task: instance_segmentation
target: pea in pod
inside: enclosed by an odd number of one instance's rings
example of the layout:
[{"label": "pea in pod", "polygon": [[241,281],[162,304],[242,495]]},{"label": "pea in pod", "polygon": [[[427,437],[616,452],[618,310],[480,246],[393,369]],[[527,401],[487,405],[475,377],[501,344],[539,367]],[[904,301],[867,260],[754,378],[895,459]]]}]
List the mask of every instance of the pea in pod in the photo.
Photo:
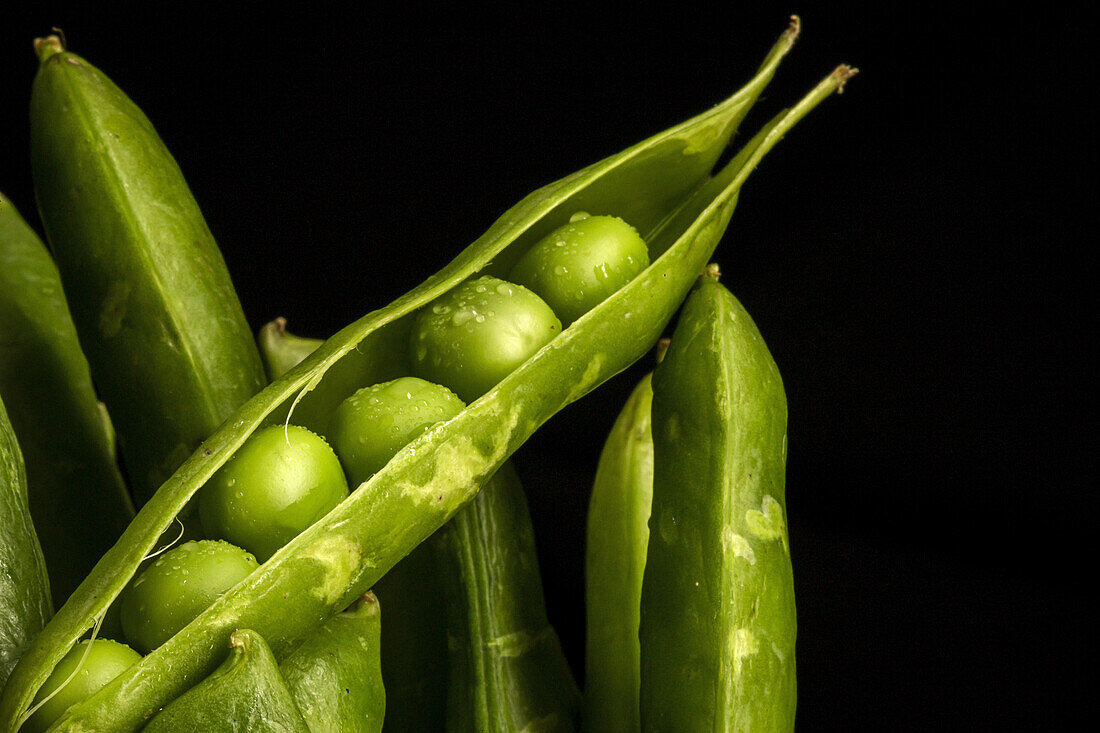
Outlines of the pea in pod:
[{"label": "pea in pod", "polygon": [[0,402],[0,676],[0,685],[5,681],[22,652],[51,616],[51,605],[45,564],[28,508],[25,470],[22,457],[4,405]]},{"label": "pea in pod", "polygon": [[381,606],[373,593],[366,593],[347,610],[333,616],[282,661],[279,668],[309,729],[314,733],[337,731],[344,733],[376,733],[381,730],[386,708],[386,693],[383,686],[380,665]]},{"label": "pea in pod", "polygon": [[60,41],[53,36],[35,42],[40,61],[31,96],[31,163],[40,212],[78,332],[96,384],[114,420],[122,455],[137,503],[144,503],[210,433],[265,384],[262,363],[220,252],[177,165],[145,115],[115,84],[83,58],[63,50]]},{"label": "pea in pod", "polygon": [[717,280],[716,267],[703,276],[685,304],[668,351],[653,375],[652,425],[654,448],[654,478],[649,540],[641,596],[641,725],[647,731],[790,731],[795,727],[795,607],[784,503],[787,407],[780,374],[749,314]]},{"label": "pea in pod", "polygon": [[248,733],[254,731],[277,733],[310,733],[270,649],[260,635],[248,629],[240,629],[230,636],[228,658],[207,678],[166,706],[142,729],[148,733]]},{"label": "pea in pod", "polygon": [[[770,122],[720,173],[721,191],[708,185],[708,174],[737,123],[767,83],[794,36],[786,33],[759,74],[739,93],[699,116],[528,195],[443,269],[386,307],[372,312],[335,334],[315,353],[248,402],[206,440],[145,505],[123,535],[24,654],[0,700],[0,724],[13,728],[51,668],[121,590],[159,537],[196,492],[251,434],[287,401],[293,403],[323,383],[326,372],[346,354],[357,350],[381,359],[392,329],[406,328],[415,311],[483,269],[507,248],[521,251],[577,211],[579,198],[588,197],[587,210],[631,209],[640,232],[658,231],[652,264],[634,280],[577,321],[494,388],[456,416],[421,435],[321,521],[296,538],[169,641],[84,703],[69,710],[56,730],[75,730],[109,726],[116,730],[137,730],[146,711],[167,703],[217,665],[219,644],[236,628],[257,628],[277,654],[285,654],[296,642],[375,583],[397,561],[446,522],[543,422],[648,351],[714,250],[732,214],[738,191],[762,158],[790,128],[852,76],[847,66],[838,68],[799,103]],[[699,211],[690,222],[676,212]]]},{"label": "pea in pod", "polygon": [[583,730],[631,733],[639,729],[640,650],[638,636],[641,590],[649,532],[648,524],[653,487],[653,445],[651,425],[652,375],[648,373],[636,386],[613,425],[599,458],[587,516],[585,586],[586,625]]},{"label": "pea in pod", "polygon": [[62,291],[59,273],[46,248],[9,201],[0,194],[0,388],[26,464],[29,503],[49,573],[52,596],[62,602],[120,535],[133,515],[133,507],[115,459],[112,428],[96,397],[89,370]]},{"label": "pea in pod", "polygon": [[449,662],[446,729],[455,733],[463,731],[573,731],[581,700],[557,636],[547,620],[532,526],[523,489],[511,462],[505,463],[474,498],[432,539],[440,559],[441,575],[446,590]]}]

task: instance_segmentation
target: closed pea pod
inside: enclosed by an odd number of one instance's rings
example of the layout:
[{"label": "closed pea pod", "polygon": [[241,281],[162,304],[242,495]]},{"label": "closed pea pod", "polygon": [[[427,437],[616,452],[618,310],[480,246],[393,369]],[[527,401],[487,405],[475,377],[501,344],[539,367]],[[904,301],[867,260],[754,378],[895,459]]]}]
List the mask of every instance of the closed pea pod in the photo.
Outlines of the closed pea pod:
[{"label": "closed pea pod", "polygon": [[[801,117],[839,87],[851,72],[842,69],[819,85],[809,96],[774,122],[729,164],[737,170],[690,222],[667,234],[649,268],[527,361],[474,404],[416,439],[332,512],[286,546],[169,641],[59,721],[58,730],[109,725],[127,731],[140,724],[142,711],[163,704],[213,669],[218,645],[234,628],[257,627],[277,653],[283,653],[327,617],[348,604],[470,499],[491,473],[547,418],[641,356],[654,341],[714,248],[731,215],[737,191],[760,160]],[[244,406],[203,444],[161,489],[21,659],[0,703],[0,722],[15,721],[53,664],[127,581],[142,558],[202,484],[283,403],[323,383],[325,372],[351,350],[375,348],[391,327],[487,265],[506,247],[528,245],[539,233],[535,223],[578,208],[576,197],[599,190],[602,210],[632,207],[631,221],[643,232],[665,220],[700,184],[745,110],[769,79],[791,38],[787,35],[768,65],[742,93],[692,120],[536,192],[517,205],[447,267],[387,307],[371,313],[334,336],[305,361]]]},{"label": "closed pea pod", "polygon": [[40,61],[31,96],[31,163],[40,212],[93,377],[116,425],[121,453],[138,503],[144,503],[215,428],[265,383],[262,364],[221,255],[177,165],[146,117],[105,75],[82,58],[63,50],[56,36],[35,42]]},{"label": "closed pea pod", "polygon": [[620,731],[626,733],[639,730],[640,656],[638,634],[642,579],[649,533],[648,523],[653,487],[653,446],[651,426],[652,374],[647,374],[636,386],[616,420],[600,454],[588,510],[585,555],[585,596],[586,624],[583,729],[587,731]]},{"label": "closed pea pod", "polygon": [[641,725],[648,731],[793,731],[795,706],[795,607],[784,503],[784,475],[786,455],[786,400],[778,370],[749,314],[718,281],[715,267],[704,275],[686,302],[666,356],[654,372],[652,414],[654,477],[650,531],[641,599]]},{"label": "closed pea pod", "polygon": [[3,403],[0,400],[0,683],[4,682],[24,649],[49,620],[52,611],[45,564],[27,505],[27,491],[23,460]]},{"label": "closed pea pod", "polygon": [[335,615],[309,636],[280,663],[280,670],[307,725],[313,733],[336,731],[343,733],[376,733],[381,730],[386,710],[386,697],[380,667],[380,605],[373,593],[367,593],[345,611]]},{"label": "closed pea pod", "polygon": [[134,512],[116,460],[110,424],[97,400],[87,362],[79,346],[76,330],[63,294],[58,270],[42,242],[9,202],[0,195],[0,389],[26,463],[29,503],[49,573],[53,598],[62,603],[101,556],[121,534]]},{"label": "closed pea pod", "polygon": [[310,733],[289,689],[268,646],[260,635],[248,629],[240,629],[230,636],[228,658],[208,677],[165,707],[142,729],[148,733],[248,733],[263,730],[268,733]]}]

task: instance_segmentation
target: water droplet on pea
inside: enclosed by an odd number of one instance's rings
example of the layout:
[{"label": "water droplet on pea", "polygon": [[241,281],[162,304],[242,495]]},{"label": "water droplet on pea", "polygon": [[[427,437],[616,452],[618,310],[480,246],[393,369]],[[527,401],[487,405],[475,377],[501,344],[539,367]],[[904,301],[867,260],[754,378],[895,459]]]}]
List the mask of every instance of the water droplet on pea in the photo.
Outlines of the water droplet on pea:
[{"label": "water droplet on pea", "polygon": [[563,265],[559,265],[554,268],[555,275],[561,276],[567,274],[568,272],[567,268]]},{"label": "water droplet on pea", "polygon": [[590,217],[590,213],[583,211],[576,211],[569,219],[569,223],[573,223],[584,220]]}]

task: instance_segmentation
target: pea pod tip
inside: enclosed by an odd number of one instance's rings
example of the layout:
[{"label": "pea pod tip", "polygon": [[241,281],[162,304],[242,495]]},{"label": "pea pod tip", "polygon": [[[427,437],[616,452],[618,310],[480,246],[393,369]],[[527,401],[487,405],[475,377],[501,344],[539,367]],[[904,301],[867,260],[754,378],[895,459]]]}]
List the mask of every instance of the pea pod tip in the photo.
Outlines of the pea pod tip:
[{"label": "pea pod tip", "polygon": [[841,64],[829,75],[837,81],[836,93],[841,94],[844,92],[846,83],[859,72],[858,68],[845,64]]},{"label": "pea pod tip", "polygon": [[43,63],[56,54],[65,51],[65,46],[62,35],[58,29],[53,29],[59,32],[56,34],[52,34],[42,38],[36,38],[33,42],[34,51],[40,63]]}]

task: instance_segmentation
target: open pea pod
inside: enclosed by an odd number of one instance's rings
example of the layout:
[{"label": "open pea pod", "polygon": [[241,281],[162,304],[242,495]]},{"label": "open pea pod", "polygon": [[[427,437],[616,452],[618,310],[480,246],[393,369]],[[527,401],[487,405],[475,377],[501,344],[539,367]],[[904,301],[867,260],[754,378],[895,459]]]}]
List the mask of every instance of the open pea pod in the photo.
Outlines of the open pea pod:
[{"label": "open pea pod", "polygon": [[[423,434],[324,518],[285,547],[160,648],[60,720],[55,730],[137,730],[148,712],[168,702],[217,666],[221,646],[234,628],[254,628],[266,638],[277,655],[359,595],[474,495],[485,479],[549,417],[631,363],[652,345],[716,246],[726,226],[743,181],[787,130],[844,82],[852,72],[841,67],[752,141],[731,164],[738,172],[709,205],[638,278],[584,316],[484,396],[454,418]],[[639,205],[624,199],[649,194],[650,221],[664,221],[682,202],[658,194],[675,188],[687,196],[698,189],[744,111],[765,85],[794,36],[786,33],[768,64],[744,90],[712,110],[533,193],[503,215],[489,231],[436,274],[383,309],[373,311],[334,335],[315,353],[248,402],[199,447],[155,495],[19,661],[0,701],[0,724],[15,728],[34,693],[57,661],[107,607],[190,498],[253,432],[286,401],[314,389],[342,356],[354,350],[369,352],[416,310],[485,267],[506,248],[529,245],[537,234],[568,218],[582,195],[598,184],[607,201],[585,203],[589,211]]]}]

